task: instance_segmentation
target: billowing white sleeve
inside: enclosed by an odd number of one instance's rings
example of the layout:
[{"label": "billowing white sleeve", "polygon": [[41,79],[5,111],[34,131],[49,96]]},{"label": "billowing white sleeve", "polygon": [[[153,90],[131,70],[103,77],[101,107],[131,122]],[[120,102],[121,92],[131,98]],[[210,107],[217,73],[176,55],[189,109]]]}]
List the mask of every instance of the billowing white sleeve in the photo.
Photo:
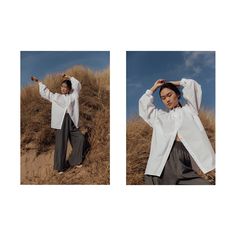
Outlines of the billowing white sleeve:
[{"label": "billowing white sleeve", "polygon": [[198,114],[198,113],[200,109],[201,102],[202,96],[202,92],[201,85],[196,82],[196,81],[191,79],[187,79],[183,78],[182,80],[181,78],[180,85],[184,87],[183,88],[182,93],[183,91],[183,96],[189,106]]},{"label": "billowing white sleeve", "polygon": [[164,114],[166,114],[166,112],[160,109],[157,109],[154,104],[154,99],[152,95],[152,91],[148,90],[147,90],[143,96],[139,99],[139,116],[143,118],[145,122],[147,122],[152,128],[156,118],[161,115]]},{"label": "billowing white sleeve", "polygon": [[74,77],[70,77],[70,80],[72,84],[73,94],[74,92],[79,94],[80,91],[82,87],[80,82],[76,79]]},{"label": "billowing white sleeve", "polygon": [[47,85],[45,85],[41,82],[39,82],[39,92],[42,98],[43,97],[45,99],[46,99],[51,102],[52,102],[52,101],[54,98],[55,94],[51,92],[50,91],[46,86]]}]

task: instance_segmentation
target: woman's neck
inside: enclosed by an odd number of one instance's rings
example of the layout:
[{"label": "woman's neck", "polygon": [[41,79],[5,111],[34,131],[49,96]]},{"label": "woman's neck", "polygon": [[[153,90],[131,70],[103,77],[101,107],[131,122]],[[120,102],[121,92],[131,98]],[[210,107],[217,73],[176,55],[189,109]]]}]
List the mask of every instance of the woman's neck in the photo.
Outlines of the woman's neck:
[{"label": "woman's neck", "polygon": [[172,110],[177,108],[178,107],[182,107],[180,103],[179,102],[176,106],[171,109]]}]

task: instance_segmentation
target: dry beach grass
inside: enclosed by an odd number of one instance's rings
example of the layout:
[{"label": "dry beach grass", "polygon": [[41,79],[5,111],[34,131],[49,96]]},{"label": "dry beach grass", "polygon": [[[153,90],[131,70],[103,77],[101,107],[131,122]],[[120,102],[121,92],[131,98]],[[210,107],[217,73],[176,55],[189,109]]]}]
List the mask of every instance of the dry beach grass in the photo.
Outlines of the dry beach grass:
[{"label": "dry beach grass", "polygon": [[[109,129],[110,125],[109,116],[110,111],[109,98],[110,89],[109,86],[109,69],[102,71],[95,72],[87,68],[80,66],[73,67],[64,72],[80,80],[82,88],[79,100],[80,108],[80,128],[82,132],[86,133],[89,148],[82,168],[78,169],[71,169],[59,176],[53,169],[53,160],[55,136],[55,130],[50,128],[51,112],[51,103],[40,97],[37,84],[33,84],[22,89],[21,94],[21,184],[109,184]],[[47,75],[44,82],[49,89],[53,92],[59,92],[61,83],[63,79],[60,73]],[[69,145],[68,155],[71,149]]]},{"label": "dry beach grass", "polygon": [[[144,175],[145,169],[149,154],[151,141],[152,129],[140,118],[135,117],[127,121],[127,185],[135,185],[144,184]],[[210,141],[215,150],[215,117],[213,112],[206,110],[201,110],[199,115],[202,122],[204,126]],[[202,177],[208,179],[210,182],[215,177],[215,173],[211,172],[206,175],[199,173]]]}]

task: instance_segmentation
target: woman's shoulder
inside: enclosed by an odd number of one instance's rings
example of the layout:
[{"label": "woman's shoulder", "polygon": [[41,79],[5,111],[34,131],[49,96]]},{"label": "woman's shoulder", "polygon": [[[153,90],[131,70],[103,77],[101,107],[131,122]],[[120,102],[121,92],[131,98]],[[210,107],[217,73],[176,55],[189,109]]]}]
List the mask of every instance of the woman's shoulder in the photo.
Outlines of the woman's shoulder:
[{"label": "woman's shoulder", "polygon": [[198,116],[198,113],[188,104],[186,104],[182,106],[183,111],[193,116]]},{"label": "woman's shoulder", "polygon": [[57,100],[63,98],[64,95],[59,93],[55,93],[53,94],[54,100]]}]

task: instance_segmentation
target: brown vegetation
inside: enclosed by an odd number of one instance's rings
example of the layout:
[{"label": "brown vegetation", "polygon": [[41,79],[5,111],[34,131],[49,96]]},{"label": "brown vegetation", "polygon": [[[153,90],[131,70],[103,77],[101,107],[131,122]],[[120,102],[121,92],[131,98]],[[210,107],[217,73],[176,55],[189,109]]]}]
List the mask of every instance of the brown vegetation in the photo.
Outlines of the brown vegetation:
[{"label": "brown vegetation", "polygon": [[[79,100],[80,108],[80,128],[82,132],[88,131],[87,135],[88,141],[90,145],[90,149],[86,156],[82,169],[70,169],[60,176],[53,170],[53,159],[55,136],[55,130],[50,128],[51,114],[51,103],[40,97],[37,84],[33,84],[22,89],[21,94],[21,184],[109,184],[109,115],[110,111],[109,104],[109,69],[99,72],[95,72],[87,68],[80,66],[76,66],[64,72],[80,80],[82,86]],[[49,89],[53,92],[60,92],[60,85],[63,79],[61,74],[52,74],[46,76],[44,82]],[[69,146],[68,152],[71,150]]]},{"label": "brown vegetation", "polygon": [[[133,118],[128,121],[127,126],[127,184],[132,185],[130,184],[136,185],[140,184],[144,184],[144,175],[145,169],[149,155],[151,139],[152,131],[151,127],[146,124],[141,118]],[[210,141],[215,150],[215,117],[213,112],[205,110],[202,110],[199,115],[202,122],[204,126]],[[205,175],[202,173],[198,173],[203,177],[211,181],[214,177],[216,173],[212,172]]]}]

